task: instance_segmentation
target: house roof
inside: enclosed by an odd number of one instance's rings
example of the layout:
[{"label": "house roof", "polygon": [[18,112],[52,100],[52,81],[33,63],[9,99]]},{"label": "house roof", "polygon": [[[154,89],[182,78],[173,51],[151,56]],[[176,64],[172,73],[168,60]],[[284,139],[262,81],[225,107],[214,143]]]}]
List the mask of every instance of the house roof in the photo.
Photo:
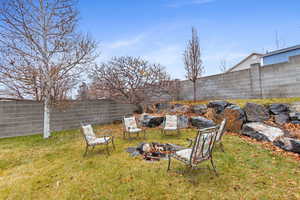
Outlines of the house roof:
[{"label": "house roof", "polygon": [[300,49],[300,45],[296,45],[291,47],[286,48],[273,51],[270,52],[263,55],[262,57],[265,57],[273,55],[282,53],[297,49]]},{"label": "house roof", "polygon": [[234,69],[247,60],[254,55],[261,56],[263,56],[263,54],[257,53],[251,53],[250,55],[245,58],[237,64],[226,71],[225,73],[232,71]]}]

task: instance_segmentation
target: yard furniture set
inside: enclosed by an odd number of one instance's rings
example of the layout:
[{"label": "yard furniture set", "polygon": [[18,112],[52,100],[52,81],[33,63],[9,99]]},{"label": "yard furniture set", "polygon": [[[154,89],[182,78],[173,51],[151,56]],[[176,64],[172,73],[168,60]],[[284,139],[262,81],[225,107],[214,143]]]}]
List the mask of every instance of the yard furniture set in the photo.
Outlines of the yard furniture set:
[{"label": "yard furniture set", "polygon": [[[215,173],[217,173],[213,160],[213,150],[216,145],[219,145],[222,151],[224,152],[224,148],[222,142],[222,136],[224,135],[226,124],[226,119],[224,119],[220,125],[204,129],[199,129],[195,139],[188,139],[190,145],[186,148],[168,154],[168,170],[170,169],[171,163],[172,158],[182,162],[191,168],[196,167],[200,163],[209,159]],[[86,143],[86,149],[84,155],[85,156],[90,146],[93,148],[98,145],[105,145],[108,155],[109,151],[108,145],[112,144],[114,150],[115,148],[114,141],[114,137],[110,134],[103,134],[99,137],[96,136],[92,127],[90,124],[82,124],[81,131],[85,139]],[[143,133],[145,139],[145,129],[138,127],[136,119],[132,116],[133,117],[123,117],[123,137],[125,138],[127,134],[130,139],[130,135],[135,133],[138,137],[140,133]],[[166,115],[161,131],[164,135],[168,131],[175,131],[178,135],[180,132],[178,125],[178,119],[176,115]]]}]

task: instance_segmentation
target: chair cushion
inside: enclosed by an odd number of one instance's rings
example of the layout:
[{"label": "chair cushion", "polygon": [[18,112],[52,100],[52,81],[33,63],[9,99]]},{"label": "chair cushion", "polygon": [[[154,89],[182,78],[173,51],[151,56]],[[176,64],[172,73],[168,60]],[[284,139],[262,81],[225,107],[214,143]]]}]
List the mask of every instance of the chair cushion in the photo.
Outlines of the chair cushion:
[{"label": "chair cushion", "polygon": [[136,121],[134,117],[127,117],[129,118],[124,118],[124,124],[126,131],[129,131],[133,129],[133,130],[138,128],[137,127]]},{"label": "chair cushion", "polygon": [[111,139],[111,137],[106,137],[108,136],[104,137],[96,138],[88,143],[90,144],[88,145],[92,145],[103,144],[108,143]]},{"label": "chair cushion", "polygon": [[177,130],[177,127],[165,127],[164,130]]},{"label": "chair cushion", "polygon": [[181,158],[187,161],[189,161],[191,156],[192,150],[191,148],[187,148],[189,149],[185,149],[177,151],[176,152],[174,156],[177,157]]},{"label": "chair cushion", "polygon": [[166,115],[165,124],[164,129],[167,130],[176,130],[177,128],[177,116],[175,115]]},{"label": "chair cushion", "polygon": [[95,140],[96,138],[95,134],[94,133],[93,129],[91,125],[84,125],[86,126],[82,126],[82,129],[86,139],[88,142],[89,143]]},{"label": "chair cushion", "polygon": [[138,128],[131,128],[127,131],[131,133],[136,133],[142,131],[142,129]]}]

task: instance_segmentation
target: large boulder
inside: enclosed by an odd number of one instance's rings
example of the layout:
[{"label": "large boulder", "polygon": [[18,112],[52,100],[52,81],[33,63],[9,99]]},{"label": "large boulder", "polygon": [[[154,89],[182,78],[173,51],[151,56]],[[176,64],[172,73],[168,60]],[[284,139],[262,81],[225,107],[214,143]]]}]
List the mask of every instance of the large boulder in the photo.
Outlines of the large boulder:
[{"label": "large boulder", "polygon": [[278,125],[282,125],[289,122],[290,121],[289,118],[289,114],[287,113],[281,113],[279,114],[274,116],[275,123],[280,124]]},{"label": "large boulder", "polygon": [[189,118],[187,116],[181,115],[179,116],[178,117],[178,127],[181,128],[188,128],[189,126]]},{"label": "large boulder", "polygon": [[190,118],[191,124],[191,125],[200,129],[211,127],[216,125],[213,121],[208,119],[204,117],[199,116],[197,117],[192,117]]},{"label": "large boulder", "polygon": [[300,114],[300,102],[293,102],[295,103],[291,103],[290,108],[291,111],[295,112],[299,112]]},{"label": "large boulder", "polygon": [[300,121],[300,112],[292,112],[288,114],[290,115],[289,116],[291,120],[293,120]]},{"label": "large boulder", "polygon": [[279,138],[273,142],[273,144],[287,151],[289,151],[293,152],[298,153],[300,154],[300,140],[287,137],[281,137]]},{"label": "large boulder", "polygon": [[[239,132],[241,130],[242,126],[246,120],[246,117],[244,112],[239,106],[235,105],[230,105],[226,107],[222,114],[223,116],[222,120],[224,117],[227,121],[226,129],[229,131],[235,132]],[[220,123],[220,120],[218,120],[218,123]]]},{"label": "large boulder", "polygon": [[213,101],[209,102],[208,107],[208,108],[212,108],[217,112],[215,113],[220,114],[229,104],[230,106],[230,103],[226,101],[219,100],[217,101]]},{"label": "large boulder", "polygon": [[175,104],[171,110],[170,111],[170,112],[177,113],[188,113],[190,111],[190,107],[188,105],[176,104]]},{"label": "large boulder", "polygon": [[289,123],[296,124],[300,124],[300,121],[294,120]]},{"label": "large boulder", "polygon": [[244,108],[244,109],[246,115],[247,121],[252,122],[260,122],[270,119],[269,110],[262,105],[253,103],[247,103]]},{"label": "large boulder", "polygon": [[155,105],[157,112],[166,112],[170,111],[173,107],[173,105],[166,103],[159,103],[155,104]]},{"label": "large boulder", "polygon": [[144,109],[145,111],[145,113],[154,113],[156,110],[155,105],[151,104],[147,104],[149,105],[146,105]]},{"label": "large boulder", "polygon": [[206,113],[207,113],[207,109],[208,109],[206,105],[204,104],[196,104],[198,105],[193,105],[191,109],[193,113],[197,114],[202,115]]},{"label": "large boulder", "polygon": [[252,123],[247,123],[243,125],[242,132],[242,134],[258,140],[261,141],[267,141],[272,142],[278,138],[284,135],[284,133],[281,129],[264,124],[260,122],[250,122]]},{"label": "large boulder", "polygon": [[159,116],[155,116],[144,114],[143,114],[140,119],[140,123],[142,126],[152,128],[160,126],[163,122],[164,121],[164,117]]},{"label": "large boulder", "polygon": [[269,109],[272,114],[277,115],[281,113],[285,113],[289,112],[289,108],[288,104],[281,104],[275,103],[277,104],[271,104],[269,105]]}]

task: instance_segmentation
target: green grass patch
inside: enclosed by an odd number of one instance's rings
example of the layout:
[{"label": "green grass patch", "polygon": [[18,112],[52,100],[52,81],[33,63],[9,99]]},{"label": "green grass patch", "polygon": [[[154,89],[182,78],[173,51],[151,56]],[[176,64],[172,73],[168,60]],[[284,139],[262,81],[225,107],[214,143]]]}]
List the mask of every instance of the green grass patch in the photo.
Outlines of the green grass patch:
[{"label": "green grass patch", "polygon": [[[244,107],[247,102],[250,102],[264,105],[268,105],[274,103],[285,103],[290,104],[296,102],[300,102],[300,97],[295,97],[291,98],[274,98],[256,99],[227,99],[226,101],[241,106],[239,107]],[[182,104],[189,105],[204,104],[208,104],[210,100],[202,100],[196,101],[186,100],[184,101],[175,101],[171,103],[176,104]]]},{"label": "green grass patch", "polygon": [[[218,177],[211,171],[206,168],[209,162],[205,162],[199,165],[202,169],[189,171],[182,163],[176,161],[172,162],[171,171],[167,172],[167,161],[163,160],[159,162],[147,162],[138,157],[132,157],[124,151],[127,147],[134,146],[143,141],[152,141],[164,143],[172,143],[180,145],[187,145],[185,138],[194,137],[196,133],[191,130],[184,130],[180,136],[162,136],[157,129],[147,130],[147,139],[122,140],[120,125],[109,126],[114,129],[117,150],[107,157],[104,147],[97,147],[84,158],[83,154],[85,145],[79,130],[56,132],[51,139],[44,140],[40,135],[4,139],[0,139],[0,199],[277,199],[300,199],[300,172],[299,163],[291,159],[280,155],[276,155],[256,144],[250,144],[238,137],[230,135],[224,135],[225,154],[217,148],[214,154],[216,166],[219,173]],[[107,126],[98,126],[99,130],[109,127]]]}]

